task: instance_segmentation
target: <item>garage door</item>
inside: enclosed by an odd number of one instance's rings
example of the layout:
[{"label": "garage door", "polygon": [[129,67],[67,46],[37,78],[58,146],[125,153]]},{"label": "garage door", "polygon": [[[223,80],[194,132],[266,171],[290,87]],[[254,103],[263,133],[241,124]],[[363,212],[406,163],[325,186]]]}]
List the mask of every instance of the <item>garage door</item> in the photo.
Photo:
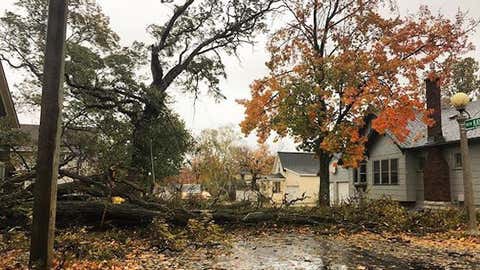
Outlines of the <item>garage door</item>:
[{"label": "garage door", "polygon": [[331,205],[336,204],[336,191],[335,189],[336,183],[330,183],[329,185],[329,189],[330,203]]},{"label": "garage door", "polygon": [[298,194],[299,192],[299,187],[297,186],[287,186],[286,189],[287,196],[287,200],[293,200],[299,198],[297,197],[301,197],[302,194]]},{"label": "garage door", "polygon": [[338,199],[339,203],[342,203],[349,199],[349,183],[337,183],[338,187],[337,185]]}]

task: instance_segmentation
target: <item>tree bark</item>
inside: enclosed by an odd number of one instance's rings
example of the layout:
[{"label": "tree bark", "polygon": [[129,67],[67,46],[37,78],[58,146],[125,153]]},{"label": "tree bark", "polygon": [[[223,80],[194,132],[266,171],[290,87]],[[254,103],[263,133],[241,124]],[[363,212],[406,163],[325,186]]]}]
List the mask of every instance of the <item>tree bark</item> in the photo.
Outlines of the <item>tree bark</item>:
[{"label": "tree bark", "polygon": [[[134,129],[133,134],[133,142],[132,140],[133,147],[131,163],[131,169],[136,173],[138,173],[139,166],[144,163],[146,154],[149,150],[146,142],[149,141],[148,134],[148,130],[150,126],[154,119],[158,118],[160,111],[155,105],[151,104],[147,104],[144,109],[141,116],[133,122]],[[131,181],[134,179],[128,179]]]},{"label": "tree bark", "polygon": [[146,209],[135,205],[127,204],[116,205],[99,201],[59,201],[57,207],[57,225],[66,226],[73,224],[93,224],[98,225],[102,219],[102,215],[105,210],[105,221],[116,224],[123,225],[131,225],[140,226],[150,223],[154,217],[162,216],[162,212]]},{"label": "tree bark", "polygon": [[251,185],[251,189],[254,191],[258,191],[258,184],[257,186],[258,175],[254,173],[253,175],[252,173]]},{"label": "tree bark", "polygon": [[62,115],[63,95],[65,46],[67,15],[67,0],[51,0],[49,5],[43,80],[41,104],[41,112],[38,143],[37,174],[34,190],[34,199],[32,229],[29,266],[33,269],[50,269],[52,264],[54,252],[53,248],[54,242],[56,203],[57,183]]},{"label": "tree bark", "polygon": [[148,130],[152,123],[159,117],[161,112],[164,107],[164,98],[166,89],[164,86],[164,76],[162,67],[159,60],[158,48],[155,46],[151,46],[151,66],[152,82],[150,86],[153,93],[156,93],[152,96],[147,98],[149,100],[146,104],[140,116],[131,120],[134,127],[132,145],[133,143],[133,148],[128,180],[135,181],[134,177],[139,175],[139,166],[145,163],[145,154],[149,152],[149,148],[147,147],[147,143],[152,138],[148,138]]},{"label": "tree bark", "polygon": [[329,180],[329,171],[330,155],[324,151],[323,150],[319,150],[318,154],[319,162],[319,171],[318,176],[320,177],[319,194],[319,205],[324,206],[328,206],[330,203],[330,194],[329,190],[330,186]]},{"label": "tree bark", "polygon": [[332,220],[322,215],[308,214],[301,215],[290,213],[284,213],[268,209],[264,211],[251,212],[249,211],[245,212],[226,209],[198,211],[193,210],[189,211],[182,209],[171,209],[170,212],[147,209],[131,204],[125,204],[117,205],[98,201],[94,202],[90,201],[59,201],[57,208],[57,224],[61,226],[67,226],[73,224],[89,224],[98,225],[102,217],[103,212],[105,211],[105,222],[112,224],[130,226],[144,226],[149,224],[155,218],[162,218],[167,222],[172,224],[184,226],[187,224],[189,219],[200,219],[207,218],[211,219],[218,224],[246,224],[275,223],[305,225],[316,225],[321,223],[332,222]]}]

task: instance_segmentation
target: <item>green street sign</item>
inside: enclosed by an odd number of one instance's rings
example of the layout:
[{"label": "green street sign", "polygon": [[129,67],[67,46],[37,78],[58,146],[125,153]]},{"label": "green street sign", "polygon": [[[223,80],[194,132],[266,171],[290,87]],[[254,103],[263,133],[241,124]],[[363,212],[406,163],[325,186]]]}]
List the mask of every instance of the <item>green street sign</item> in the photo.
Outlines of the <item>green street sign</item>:
[{"label": "green street sign", "polygon": [[476,128],[480,127],[480,118],[473,118],[475,119],[470,119],[465,121],[465,128],[468,130],[476,129]]}]

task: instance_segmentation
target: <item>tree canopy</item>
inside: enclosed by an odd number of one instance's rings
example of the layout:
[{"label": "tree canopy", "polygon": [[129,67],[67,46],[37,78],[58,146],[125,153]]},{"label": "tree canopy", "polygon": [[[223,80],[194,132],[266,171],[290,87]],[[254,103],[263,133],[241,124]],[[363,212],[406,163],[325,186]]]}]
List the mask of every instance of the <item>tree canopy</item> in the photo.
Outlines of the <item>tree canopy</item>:
[{"label": "tree canopy", "polygon": [[270,74],[251,83],[251,99],[238,101],[245,106],[245,120],[240,124],[244,133],[256,132],[260,140],[265,140],[273,131],[282,136],[292,136],[300,145],[302,149],[316,152],[319,158],[321,183],[320,202],[328,203],[328,164],[332,153],[342,153],[345,166],[356,166],[363,157],[366,138],[360,131],[365,125],[366,115],[375,114],[376,118],[373,122],[373,128],[380,133],[390,131],[402,141],[408,134],[406,124],[415,118],[418,112],[425,112],[422,95],[423,79],[431,63],[435,65],[443,79],[447,79],[452,63],[460,54],[472,48],[467,36],[476,25],[477,21],[471,21],[460,11],[453,20],[440,15],[433,14],[424,6],[415,14],[404,16],[385,16],[385,10],[390,7],[394,13],[394,1],[372,0],[320,0],[302,1],[284,1],[284,6],[292,20],[273,35],[268,44],[271,59],[267,64]]},{"label": "tree canopy", "polygon": [[479,96],[480,92],[480,83],[479,68],[479,64],[474,58],[470,57],[459,59],[453,63],[451,70],[451,80],[448,86],[445,90],[447,95],[450,96],[458,92],[464,92],[472,96],[472,97]]},{"label": "tree canopy", "polygon": [[[183,122],[170,108],[170,103],[174,102],[168,90],[173,83],[181,91],[197,96],[202,89],[218,98],[222,97],[218,82],[225,76],[222,54],[234,54],[240,45],[253,42],[254,35],[265,28],[264,17],[274,9],[278,0],[251,1],[187,0],[180,5],[170,4],[174,9],[168,20],[148,26],[147,32],[156,42],[150,46],[137,41],[128,47],[121,47],[119,36],[111,29],[108,18],[94,0],[71,0],[69,4],[65,75],[66,83],[64,125],[72,127],[87,127],[96,131],[98,135],[97,153],[103,162],[102,169],[113,166],[130,168],[137,175],[146,176],[151,170],[151,162],[147,157],[153,149],[156,158],[157,175],[162,176],[175,172],[182,164],[184,155],[191,144],[191,138]],[[16,4],[17,10],[7,12],[0,19],[0,59],[14,68],[26,71],[28,75],[20,87],[22,95],[29,104],[38,105],[41,83],[48,0],[18,0]]]}]

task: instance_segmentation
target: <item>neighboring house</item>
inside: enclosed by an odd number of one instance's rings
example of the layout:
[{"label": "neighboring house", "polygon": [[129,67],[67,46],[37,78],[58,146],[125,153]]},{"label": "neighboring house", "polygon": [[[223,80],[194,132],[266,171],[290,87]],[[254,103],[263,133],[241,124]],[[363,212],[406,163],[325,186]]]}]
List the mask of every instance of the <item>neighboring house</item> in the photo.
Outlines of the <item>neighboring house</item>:
[{"label": "neighboring house", "polygon": [[[359,190],[365,190],[367,197],[376,198],[386,196],[405,204],[421,207],[426,203],[437,202],[460,202],[464,201],[462,165],[459,142],[459,130],[457,122],[454,116],[458,113],[452,108],[441,108],[440,93],[439,87],[434,82],[427,82],[427,107],[433,110],[432,118],[437,122],[433,127],[427,127],[419,115],[415,121],[411,121],[407,127],[411,132],[405,141],[401,141],[391,134],[381,135],[369,129],[369,140],[367,146],[366,158],[357,169],[345,169],[341,168],[331,171],[330,179],[331,183],[349,182],[349,194]],[[476,204],[480,206],[480,129],[468,131],[474,191]],[[467,110],[472,117],[480,117],[480,101],[476,101],[469,104]],[[332,168],[338,160],[334,159],[331,163]]]},{"label": "neighboring house", "polygon": [[164,199],[170,199],[179,194],[181,199],[197,198],[198,199],[207,199],[211,197],[211,194],[203,190],[201,184],[180,184],[173,184],[166,186],[157,186],[154,192],[157,197]]},{"label": "neighboring house", "polygon": [[0,118],[6,120],[12,128],[17,128],[20,126],[14,106],[14,104],[11,95],[6,77],[4,71],[1,61],[0,62]]},{"label": "neighboring house", "polygon": [[204,191],[201,184],[175,184],[174,186],[173,184],[173,189],[177,192],[181,192],[181,198],[183,199],[194,198],[203,199],[207,199],[211,197],[210,193],[206,191]]},{"label": "neighboring house", "polygon": [[[18,129],[29,138],[29,142],[16,148],[14,153],[11,151],[12,147],[4,145],[0,145],[0,179],[4,177],[7,173],[14,171],[14,169],[26,165],[31,168],[34,165],[36,156],[36,148],[38,140],[39,125],[20,124],[18,118],[11,95],[1,61],[0,62],[0,121],[3,128],[12,129]],[[94,140],[96,135],[94,130],[80,129],[71,130],[66,128],[62,137],[62,148],[60,162],[65,163],[65,167],[76,172],[85,171],[89,171],[93,167],[88,164],[95,162],[86,160],[86,154],[80,153],[82,146],[89,142],[87,140]],[[74,158],[70,155],[72,151],[76,154]],[[21,154],[21,162],[17,157]]]},{"label": "neighboring house", "polygon": [[289,201],[304,197],[305,199],[295,203],[295,205],[302,206],[315,206],[318,200],[320,179],[317,175],[319,168],[319,162],[313,153],[297,152],[278,152],[274,162],[274,166],[271,174],[261,181],[266,183],[263,188],[262,193],[272,198],[273,201],[278,204],[282,203],[285,199]]},{"label": "neighboring house", "polygon": [[[14,106],[13,102],[4,71],[1,61],[0,62],[0,120],[2,125],[6,128],[19,128],[20,126]],[[10,158],[9,147],[4,145],[0,145],[0,180],[4,177],[7,171],[7,168],[11,167]]]},{"label": "neighboring house", "polygon": [[[86,150],[82,152],[85,145],[90,143],[96,139],[96,135],[94,130],[84,129],[77,128],[79,129],[64,129],[61,139],[60,164],[69,170],[81,174],[92,174],[97,173],[92,170],[96,161],[95,155],[90,153]],[[28,140],[27,144],[21,146],[16,149],[16,152],[23,157],[30,167],[34,165],[36,157],[39,134],[39,125],[33,124],[20,124],[20,131],[27,136]]]},{"label": "neighboring house", "polygon": [[[271,175],[267,176],[264,182],[269,183],[264,186],[263,193],[271,197],[274,202],[280,204],[285,199],[289,201],[305,197],[303,201],[298,201],[293,205],[302,206],[315,206],[318,201],[320,179],[317,175],[319,170],[319,162],[314,153],[300,152],[278,152]],[[339,169],[336,166],[330,165],[330,198],[331,204],[337,204],[348,199],[354,192],[352,185],[351,170]]]}]

